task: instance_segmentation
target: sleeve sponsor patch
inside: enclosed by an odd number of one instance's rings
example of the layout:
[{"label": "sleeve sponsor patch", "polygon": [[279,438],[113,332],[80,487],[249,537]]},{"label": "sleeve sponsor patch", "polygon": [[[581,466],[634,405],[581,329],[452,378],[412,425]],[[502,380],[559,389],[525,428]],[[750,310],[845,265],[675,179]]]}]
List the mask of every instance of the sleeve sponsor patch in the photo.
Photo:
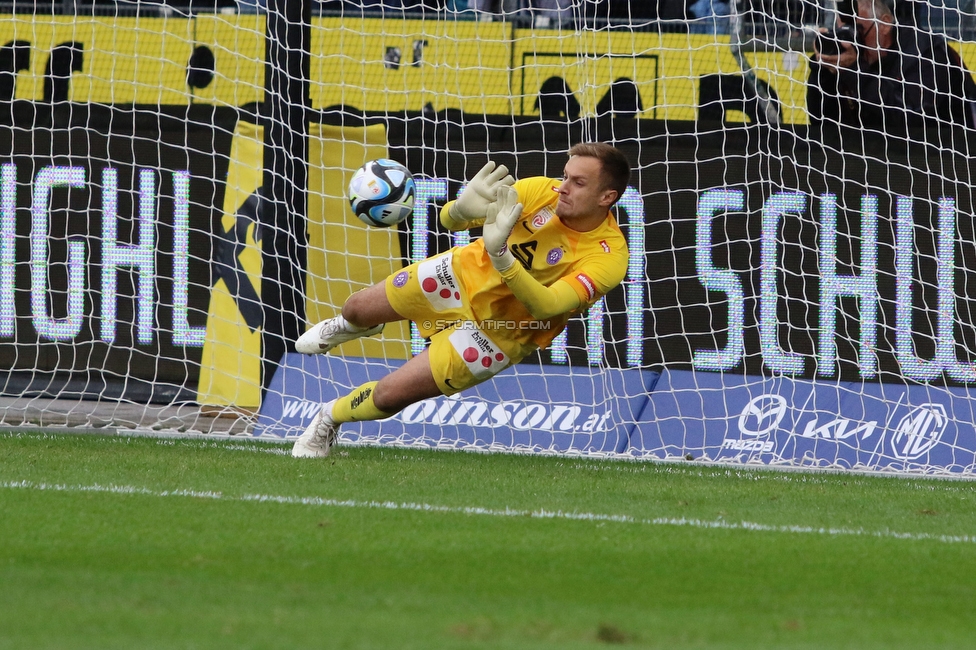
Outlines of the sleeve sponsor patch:
[{"label": "sleeve sponsor patch", "polygon": [[588,300],[593,300],[597,293],[597,289],[596,285],[592,279],[584,273],[578,273],[575,278],[584,288],[587,292]]}]

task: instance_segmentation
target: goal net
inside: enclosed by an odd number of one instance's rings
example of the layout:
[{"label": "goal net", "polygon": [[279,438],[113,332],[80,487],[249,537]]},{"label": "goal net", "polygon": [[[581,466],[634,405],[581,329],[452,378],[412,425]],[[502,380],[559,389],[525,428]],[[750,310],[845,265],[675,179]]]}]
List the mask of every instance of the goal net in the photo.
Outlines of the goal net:
[{"label": "goal net", "polygon": [[[976,465],[976,432],[969,386],[976,380],[976,337],[970,301],[975,251],[969,150],[976,98],[972,12],[946,5],[722,1],[635,3],[609,1],[329,0],[310,5],[271,0],[207,5],[145,3],[0,5],[0,348],[5,424],[249,434],[271,439],[300,434],[322,402],[393,371],[427,344],[407,322],[315,358],[295,354],[288,346],[307,326],[336,314],[350,294],[383,280],[405,265],[465,244],[479,233],[448,233],[438,224],[438,211],[488,159],[507,166],[517,178],[561,175],[569,147],[581,141],[609,141],[626,153],[633,167],[632,184],[612,212],[627,238],[630,260],[624,283],[570,324],[552,345],[469,392],[420,402],[385,421],[344,426],[342,442],[508,450],[633,458],[968,475]],[[366,160],[392,157],[413,170],[418,191],[412,218],[393,229],[368,228],[351,215],[345,195],[350,176]]]}]

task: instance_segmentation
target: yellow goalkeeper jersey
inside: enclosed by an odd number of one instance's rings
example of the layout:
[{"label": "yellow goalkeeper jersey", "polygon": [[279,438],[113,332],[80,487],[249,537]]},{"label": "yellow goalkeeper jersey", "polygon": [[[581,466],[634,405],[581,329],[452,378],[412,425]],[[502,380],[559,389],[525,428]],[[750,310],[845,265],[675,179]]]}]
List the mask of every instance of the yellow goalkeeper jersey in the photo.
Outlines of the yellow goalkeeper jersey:
[{"label": "yellow goalkeeper jersey", "polygon": [[[584,311],[621,282],[627,271],[629,254],[625,238],[612,214],[608,213],[605,221],[596,229],[586,232],[578,232],[566,226],[554,212],[559,196],[556,191],[561,181],[543,176],[517,181],[514,186],[524,209],[508,240],[509,248],[519,263],[541,284],[549,286],[560,280],[567,282],[580,297],[581,306],[577,313]],[[520,359],[537,348],[545,348],[563,329],[573,313],[567,313],[542,321],[534,320],[526,308],[514,295],[491,264],[482,240],[479,239],[463,247],[455,248],[453,262],[468,297],[471,311],[478,320],[510,321],[523,324],[519,327],[492,331],[492,338],[501,337],[518,346]]]}]

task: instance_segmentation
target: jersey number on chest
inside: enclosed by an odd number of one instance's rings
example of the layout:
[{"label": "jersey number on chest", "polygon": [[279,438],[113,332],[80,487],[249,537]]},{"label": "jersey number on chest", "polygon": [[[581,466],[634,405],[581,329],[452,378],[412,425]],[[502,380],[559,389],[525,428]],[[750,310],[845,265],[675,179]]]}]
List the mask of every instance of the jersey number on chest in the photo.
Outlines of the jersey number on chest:
[{"label": "jersey number on chest", "polygon": [[513,255],[523,267],[527,270],[531,268],[538,242],[535,239],[517,244],[513,244],[509,247]]}]

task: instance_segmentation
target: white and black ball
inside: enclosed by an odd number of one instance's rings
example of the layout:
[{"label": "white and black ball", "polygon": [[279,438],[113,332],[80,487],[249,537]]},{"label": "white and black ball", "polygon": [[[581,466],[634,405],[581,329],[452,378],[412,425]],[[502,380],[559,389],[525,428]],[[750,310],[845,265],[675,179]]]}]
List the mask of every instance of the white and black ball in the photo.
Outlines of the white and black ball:
[{"label": "white and black ball", "polygon": [[353,213],[367,225],[377,227],[391,227],[403,221],[413,212],[416,189],[413,176],[407,168],[394,160],[386,159],[378,159],[365,163],[353,176],[349,185],[349,198]]}]

